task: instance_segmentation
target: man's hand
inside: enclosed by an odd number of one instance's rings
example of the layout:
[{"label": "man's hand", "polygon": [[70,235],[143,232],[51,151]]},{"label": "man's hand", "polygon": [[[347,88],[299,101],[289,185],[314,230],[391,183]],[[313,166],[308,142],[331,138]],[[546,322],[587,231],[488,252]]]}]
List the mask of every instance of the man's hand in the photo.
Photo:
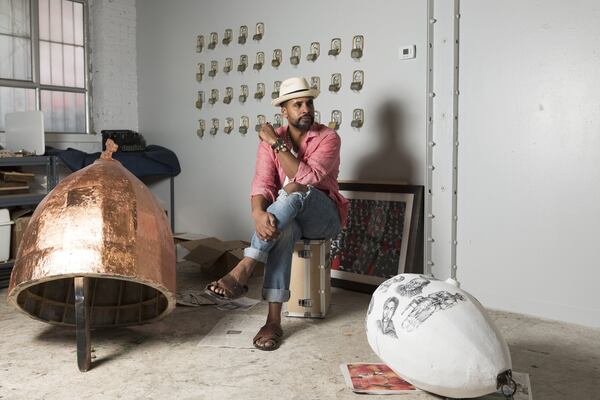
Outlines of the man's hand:
[{"label": "man's hand", "polygon": [[271,145],[277,140],[277,136],[274,129],[269,123],[266,123],[261,125],[261,127],[259,131],[259,137],[261,141],[265,141],[267,144]]},{"label": "man's hand", "polygon": [[262,210],[258,212],[252,214],[255,222],[255,229],[258,236],[260,240],[269,241],[275,239],[279,236],[280,231],[277,228],[277,222],[275,216],[272,214]]}]

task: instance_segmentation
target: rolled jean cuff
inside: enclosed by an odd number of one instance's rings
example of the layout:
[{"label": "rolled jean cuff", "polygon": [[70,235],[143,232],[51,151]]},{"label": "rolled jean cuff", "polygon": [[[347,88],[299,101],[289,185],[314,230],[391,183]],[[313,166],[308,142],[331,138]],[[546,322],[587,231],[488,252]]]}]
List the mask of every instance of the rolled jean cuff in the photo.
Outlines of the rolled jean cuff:
[{"label": "rolled jean cuff", "polygon": [[283,303],[288,301],[290,297],[290,291],[285,289],[276,289],[262,288],[262,295],[263,299],[269,302],[274,302]]},{"label": "rolled jean cuff", "polygon": [[244,255],[245,257],[249,257],[259,262],[265,263],[266,262],[268,257],[268,253],[264,252],[261,251],[251,247],[248,247],[244,249]]}]

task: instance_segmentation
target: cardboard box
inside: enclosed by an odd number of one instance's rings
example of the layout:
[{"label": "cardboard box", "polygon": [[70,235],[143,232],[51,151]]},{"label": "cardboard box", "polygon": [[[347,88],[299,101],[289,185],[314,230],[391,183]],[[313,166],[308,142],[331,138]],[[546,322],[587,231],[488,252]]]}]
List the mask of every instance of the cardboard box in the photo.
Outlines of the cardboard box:
[{"label": "cardboard box", "polygon": [[[187,260],[199,264],[202,269],[217,278],[219,278],[225,275],[236,266],[239,261],[244,257],[243,253],[244,249],[249,246],[249,242],[239,240],[229,241],[222,241],[214,237],[200,234],[177,234],[173,236],[176,242],[177,261]],[[262,264],[259,263],[255,269],[254,276],[262,275]]]},{"label": "cardboard box", "polygon": [[21,210],[12,214],[12,218],[14,222],[11,233],[11,250],[10,248],[11,259],[16,259],[17,251],[22,239],[24,233],[30,221],[33,210]]},{"label": "cardboard box", "polygon": [[211,236],[201,234],[187,233],[178,233],[173,235],[176,248],[176,260],[179,262],[185,260],[185,256],[197,245],[196,241],[202,239],[208,238]]},{"label": "cardboard box", "polygon": [[290,297],[283,315],[293,317],[301,317],[324,318],[328,310],[331,297],[331,286],[330,277],[331,273],[330,262],[330,256],[331,240],[309,240],[295,243],[292,259],[290,286]]}]

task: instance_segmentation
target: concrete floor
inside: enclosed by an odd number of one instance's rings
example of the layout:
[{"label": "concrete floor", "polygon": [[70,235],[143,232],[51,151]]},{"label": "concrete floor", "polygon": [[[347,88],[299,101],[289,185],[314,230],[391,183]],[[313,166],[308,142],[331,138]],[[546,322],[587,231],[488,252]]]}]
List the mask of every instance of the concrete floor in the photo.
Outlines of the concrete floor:
[{"label": "concrete floor", "polygon": [[[201,348],[196,345],[226,313],[211,306],[179,307],[162,321],[144,326],[94,331],[92,337],[96,358],[92,370],[81,374],[77,368],[74,330],[38,322],[18,312],[6,303],[7,289],[0,291],[0,399],[311,399],[356,399],[360,396],[346,389],[338,364],[355,361],[378,362],[367,342],[362,322],[371,296],[334,288],[331,307],[328,316],[323,320],[288,318],[284,320],[285,339],[280,349],[274,352],[252,350]],[[538,319],[510,313],[491,311],[491,316],[505,336],[511,349],[514,370],[530,374],[534,400],[600,400],[600,330]],[[189,287],[204,285],[203,277],[188,266],[180,269],[178,277],[181,286]],[[434,396],[423,393],[416,396],[385,396],[384,399],[439,399]],[[263,301],[246,313],[266,315],[266,305]],[[258,298],[260,278],[254,278],[249,296]]]}]

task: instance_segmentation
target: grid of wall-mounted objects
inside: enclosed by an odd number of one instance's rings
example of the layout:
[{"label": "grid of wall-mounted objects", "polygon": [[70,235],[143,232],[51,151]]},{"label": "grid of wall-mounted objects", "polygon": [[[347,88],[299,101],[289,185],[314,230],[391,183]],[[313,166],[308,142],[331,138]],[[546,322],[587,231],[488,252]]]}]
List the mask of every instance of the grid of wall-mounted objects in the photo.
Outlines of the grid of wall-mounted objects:
[{"label": "grid of wall-mounted objects", "polygon": [[[265,34],[265,24],[257,21],[251,38],[249,27],[245,25],[240,26],[237,32],[229,28],[224,30],[220,42],[218,32],[212,32],[207,35],[198,35],[196,39],[196,52],[201,56],[196,66],[195,78],[198,84],[195,106],[198,110],[213,110],[217,107],[230,105],[235,102],[242,106],[253,101],[259,101],[268,95],[273,99],[279,97],[281,81],[275,80],[271,82],[260,81],[255,84],[242,84],[237,87],[219,85],[219,76],[226,76],[233,71],[243,74],[247,71],[253,70],[259,73],[268,68],[275,69],[287,62],[299,69],[299,75],[303,76],[301,67],[303,63],[317,63],[321,57],[321,42],[313,42],[306,48],[293,44],[286,49],[280,48],[259,50],[250,54],[244,51],[244,45],[251,40],[260,43]],[[281,113],[275,113],[272,118],[262,115],[245,115],[242,111],[241,115],[231,115],[221,119],[213,117],[198,119],[197,135],[201,138],[206,134],[216,135],[220,132],[230,134],[236,131],[243,135],[247,134],[250,129],[259,130],[261,125],[269,121],[276,128],[283,124]],[[343,77],[341,73],[335,72],[327,76],[308,76],[311,87],[320,90],[321,96],[329,93],[337,93],[347,90],[359,93],[363,88],[365,80],[364,70],[354,69],[351,77]],[[338,130],[343,123],[342,111],[334,109],[322,116],[320,111],[315,111],[315,122],[322,123]],[[344,57],[341,37],[336,37],[327,41],[328,49],[325,57],[332,57],[343,62]],[[363,57],[364,47],[364,35],[354,35],[347,58],[358,60]],[[239,50],[239,54],[221,59],[211,58],[211,52],[219,46],[229,46]],[[364,108],[356,107],[351,114],[350,126],[359,130],[364,124]],[[212,78],[208,83],[206,75]]]}]

